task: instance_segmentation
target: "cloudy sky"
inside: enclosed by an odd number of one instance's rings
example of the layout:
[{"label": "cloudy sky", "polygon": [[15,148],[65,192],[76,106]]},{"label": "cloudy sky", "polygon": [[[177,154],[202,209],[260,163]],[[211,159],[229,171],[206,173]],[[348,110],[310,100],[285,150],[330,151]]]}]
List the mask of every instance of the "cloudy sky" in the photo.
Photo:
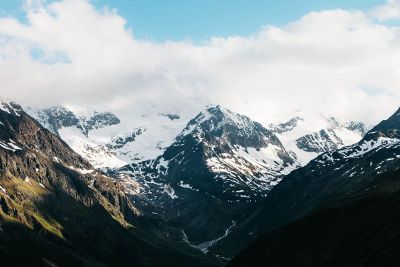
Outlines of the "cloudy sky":
[{"label": "cloudy sky", "polygon": [[[23,2],[4,0],[0,2],[0,98],[14,100],[23,104],[42,106],[66,104],[82,107],[98,107],[130,113],[151,106],[166,110],[198,110],[208,103],[219,104],[263,122],[290,115],[296,109],[312,109],[344,118],[362,120],[368,123],[374,123],[394,112],[400,105],[400,1],[335,1],[321,1],[317,4],[308,4],[313,1],[263,1],[263,6],[252,5],[244,6],[244,1],[237,1],[237,5],[225,2],[228,14],[224,14],[224,7],[221,3],[213,8],[213,1],[204,1],[202,7],[186,5],[179,9],[173,9],[189,1],[172,1],[170,6],[152,4],[148,1],[135,1],[141,5],[123,6],[122,1],[100,0],[27,1]],[[189,13],[201,8],[201,12]]]}]

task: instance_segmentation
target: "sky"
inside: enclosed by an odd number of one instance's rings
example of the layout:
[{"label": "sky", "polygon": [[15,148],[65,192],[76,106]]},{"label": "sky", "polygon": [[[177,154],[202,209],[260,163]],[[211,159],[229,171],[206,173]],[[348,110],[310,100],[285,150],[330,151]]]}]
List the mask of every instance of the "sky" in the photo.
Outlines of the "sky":
[{"label": "sky", "polygon": [[252,0],[154,1],[70,0],[48,1],[33,0],[23,1],[0,0],[0,98],[14,100],[25,105],[45,106],[63,104],[85,107],[100,107],[128,114],[138,110],[156,109],[160,112],[196,112],[208,104],[220,104],[264,123],[280,117],[290,117],[296,109],[310,109],[346,119],[360,120],[373,124],[394,112],[400,105],[400,0],[327,1],[258,1]]},{"label": "sky", "polygon": [[[224,37],[235,35],[249,35],[259,30],[265,25],[282,25],[295,20],[310,12],[331,9],[356,9],[367,10],[373,7],[384,3],[384,0],[284,0],[277,1],[273,0],[167,0],[136,0],[132,1],[120,0],[92,0],[91,3],[97,8],[107,7],[118,10],[118,14],[127,19],[127,26],[133,29],[135,37],[154,41],[179,40],[188,39],[200,43],[214,36]],[[16,16],[23,21],[25,16],[24,7],[25,0],[0,0],[0,14]],[[50,0],[46,3],[54,2]]]}]

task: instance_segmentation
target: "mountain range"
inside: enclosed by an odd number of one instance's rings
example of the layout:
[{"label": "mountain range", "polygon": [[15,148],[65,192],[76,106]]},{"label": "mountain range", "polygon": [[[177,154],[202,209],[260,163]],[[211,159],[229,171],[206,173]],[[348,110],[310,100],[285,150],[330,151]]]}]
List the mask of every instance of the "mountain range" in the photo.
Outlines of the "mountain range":
[{"label": "mountain range", "polygon": [[[26,107],[27,113],[37,120],[45,127],[63,139],[76,151],[91,162],[96,168],[114,168],[147,160],[152,160],[161,155],[174,142],[176,138],[187,125],[196,115],[192,116],[190,112],[182,113],[166,113],[154,111],[148,111],[148,113],[130,114],[129,119],[121,119],[110,111],[90,111],[59,106],[42,109]],[[286,122],[274,124],[269,124],[266,128],[275,134],[283,144],[286,150],[294,152],[297,158],[303,165],[321,153],[358,142],[366,132],[367,128],[362,122],[344,121],[326,115],[297,110],[292,118]],[[219,106],[210,106],[207,108],[215,108]]]},{"label": "mountain range", "polygon": [[[309,159],[321,153],[358,141],[366,133],[366,127],[360,122],[340,122],[332,117],[322,115],[312,116],[303,112],[297,112],[295,117],[287,122],[265,127],[245,116],[238,114],[220,106],[209,106],[184,125],[172,142],[170,136],[153,135],[154,131],[177,132],[178,125],[183,125],[180,121],[181,116],[174,114],[173,119],[160,113],[157,120],[162,122],[157,128],[142,121],[142,124],[129,126],[135,131],[128,134],[117,133],[116,129],[127,127],[111,112],[97,112],[77,114],[63,107],[55,107],[43,110],[28,109],[32,115],[50,130],[59,135],[84,157],[99,167],[103,167],[109,175],[119,178],[129,188],[134,180],[138,184],[133,199],[142,205],[146,216],[155,217],[180,232],[180,238],[191,246],[206,252],[242,221],[256,208],[258,204],[279,181],[293,170],[307,163]],[[218,253],[213,256],[227,258],[232,257],[233,253]],[[130,162],[123,166],[114,166],[116,162]],[[149,143],[157,145],[150,149],[147,143],[149,139],[154,139]],[[88,121],[98,127],[86,126]],[[163,147],[158,144],[170,144]],[[153,158],[148,155],[159,155]]]},{"label": "mountain range", "polygon": [[[29,238],[30,245],[38,245],[38,250],[21,259],[34,260],[38,266],[52,265],[67,266],[71,264],[60,260],[71,254],[70,259],[83,266],[132,266],[134,262],[141,266],[189,266],[220,266],[228,263],[232,266],[292,266],[350,265],[361,258],[344,250],[352,243],[344,238],[352,233],[355,238],[364,238],[365,242],[355,242],[359,251],[375,248],[375,243],[382,247],[390,241],[379,234],[379,241],[372,240],[372,234],[362,234],[368,223],[376,226],[384,224],[385,216],[371,216],[380,208],[388,216],[387,232],[396,222],[395,211],[382,208],[384,202],[394,206],[396,199],[400,132],[400,110],[391,117],[369,130],[362,122],[346,121],[322,114],[298,111],[287,121],[266,126],[218,105],[208,106],[190,119],[190,114],[160,112],[151,116],[141,115],[126,121],[110,111],[83,111],[65,107],[53,107],[42,109],[27,107],[23,108],[13,103],[3,103],[0,108],[1,118],[0,152],[4,153],[1,163],[1,229],[11,229],[0,233],[16,244],[12,250],[3,245],[0,249],[6,262],[18,257],[24,238]],[[376,263],[378,258],[386,253],[391,256],[387,262],[395,261],[393,249],[382,250],[365,259],[366,263]],[[13,221],[27,233],[25,237],[8,235],[12,230]],[[111,229],[100,235],[95,235],[95,228]],[[371,215],[363,226],[363,214]],[[374,200],[380,200],[376,205],[364,205]],[[138,252],[126,255],[126,248]],[[48,247],[53,247],[52,253],[45,252]],[[330,257],[338,258],[336,262],[330,261]],[[79,225],[82,220],[88,223]]]}]

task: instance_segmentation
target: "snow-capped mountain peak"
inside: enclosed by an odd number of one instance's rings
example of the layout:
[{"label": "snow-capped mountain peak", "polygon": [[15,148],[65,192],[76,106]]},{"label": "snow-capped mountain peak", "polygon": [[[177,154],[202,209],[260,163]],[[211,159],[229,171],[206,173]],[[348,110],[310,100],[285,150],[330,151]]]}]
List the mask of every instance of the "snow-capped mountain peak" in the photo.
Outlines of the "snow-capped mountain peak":
[{"label": "snow-capped mountain peak", "polygon": [[367,131],[366,126],[361,122],[341,120],[331,116],[326,116],[320,113],[299,111],[296,116],[283,123],[277,124],[271,124],[269,127],[278,137],[286,149],[295,153],[299,161],[304,165],[317,156],[322,153],[335,150],[342,147],[356,143],[363,138]]},{"label": "snow-capped mountain peak", "polygon": [[201,112],[193,119],[188,123],[186,127],[178,137],[178,139],[188,134],[198,134],[206,136],[204,137],[210,136],[217,138],[224,138],[232,145],[240,146],[246,148],[250,147],[259,149],[269,144],[273,144],[281,147],[280,141],[276,137],[271,131],[265,128],[259,123],[253,121],[246,116],[239,114],[217,105],[217,106],[208,107],[207,109]]},{"label": "snow-capped mountain peak", "polygon": [[[163,155],[154,160],[132,165],[129,169],[139,177],[150,173],[152,185],[157,177],[165,177],[165,183],[174,188],[179,197],[179,184],[183,183],[197,190],[206,191],[210,194],[221,194],[220,187],[225,188],[226,192],[230,199],[249,199],[251,195],[263,195],[271,188],[278,183],[281,177],[299,166],[295,156],[286,150],[273,132],[247,117],[233,112],[220,106],[213,106],[206,109],[193,118],[176,138],[174,143],[167,148]],[[227,190],[237,188],[238,192]]]}]

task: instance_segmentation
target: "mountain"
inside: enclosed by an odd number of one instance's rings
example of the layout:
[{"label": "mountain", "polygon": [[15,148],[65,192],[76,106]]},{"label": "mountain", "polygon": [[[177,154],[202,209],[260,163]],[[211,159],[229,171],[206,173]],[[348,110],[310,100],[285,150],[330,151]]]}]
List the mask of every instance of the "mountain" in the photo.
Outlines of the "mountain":
[{"label": "mountain", "polygon": [[286,122],[274,124],[270,124],[269,127],[277,136],[285,147],[287,149],[294,152],[302,165],[306,165],[310,160],[325,152],[333,151],[339,148],[353,144],[361,140],[367,131],[367,127],[362,122],[348,121],[341,120],[333,117],[324,115],[318,112],[312,112],[299,110],[294,113],[296,115]]},{"label": "mountain", "polygon": [[[397,226],[400,221],[398,206],[400,194],[399,178],[400,174],[400,109],[393,116],[377,125],[357,144],[324,154],[311,161],[308,165],[293,172],[284,178],[269,194],[260,209],[255,213],[252,221],[247,224],[246,230],[256,232],[260,238],[244,251],[232,262],[230,266],[263,266],[267,263],[271,266],[287,266],[296,263],[300,266],[397,266],[400,262],[396,248],[400,241]],[[247,234],[236,232],[238,236],[230,238],[243,240]],[[286,257],[279,259],[284,253]]]},{"label": "mountain", "polygon": [[[166,223],[182,231],[181,238],[190,245],[206,253],[214,245],[233,231],[238,221],[242,220],[249,211],[279,182],[281,178],[295,168],[299,167],[295,155],[287,151],[273,132],[244,116],[233,112],[220,106],[210,106],[192,119],[163,154],[155,159],[128,165],[120,169],[111,171],[111,175],[116,176],[126,175],[137,181],[141,188],[141,194],[137,198],[146,198],[150,203],[149,214],[155,213],[163,217]],[[222,253],[214,257],[225,257]]]},{"label": "mountain", "polygon": [[191,247],[158,233],[166,231],[160,222],[154,218],[144,217],[139,205],[133,201],[126,192],[126,186],[118,180],[109,177],[96,169],[68,146],[63,140],[43,127],[23,111],[21,107],[13,103],[0,103],[0,265],[5,266],[132,266],[163,266],[167,265],[182,266],[211,266],[215,265]]},{"label": "mountain", "polygon": [[[168,167],[167,175],[169,182],[176,184],[182,181],[198,189],[203,189],[208,192],[220,196],[221,192],[225,193],[224,198],[234,201],[250,199],[250,196],[271,188],[278,182],[280,177],[297,167],[296,157],[285,149],[277,137],[270,131],[257,122],[252,121],[247,117],[233,112],[220,106],[213,106],[200,113],[188,123],[186,127],[178,136],[173,144],[167,148],[160,160]],[[210,187],[206,184],[207,180],[201,176],[212,175]],[[231,189],[239,189],[234,191]]]},{"label": "mountain", "polygon": [[[29,114],[51,131],[59,136],[81,155],[97,168],[117,168],[132,163],[136,163],[147,160],[152,160],[162,155],[192,118],[191,112],[186,111],[179,114],[172,112],[166,112],[155,109],[148,110],[135,114],[130,113],[128,117],[121,118],[108,111],[85,111],[77,109],[62,107],[52,107],[44,109],[27,108]],[[365,135],[367,128],[363,123],[359,122],[341,120],[315,112],[295,111],[294,117],[283,123],[270,124],[267,128],[275,134],[288,152],[295,153],[298,162],[303,166],[320,154],[358,142]]]}]

